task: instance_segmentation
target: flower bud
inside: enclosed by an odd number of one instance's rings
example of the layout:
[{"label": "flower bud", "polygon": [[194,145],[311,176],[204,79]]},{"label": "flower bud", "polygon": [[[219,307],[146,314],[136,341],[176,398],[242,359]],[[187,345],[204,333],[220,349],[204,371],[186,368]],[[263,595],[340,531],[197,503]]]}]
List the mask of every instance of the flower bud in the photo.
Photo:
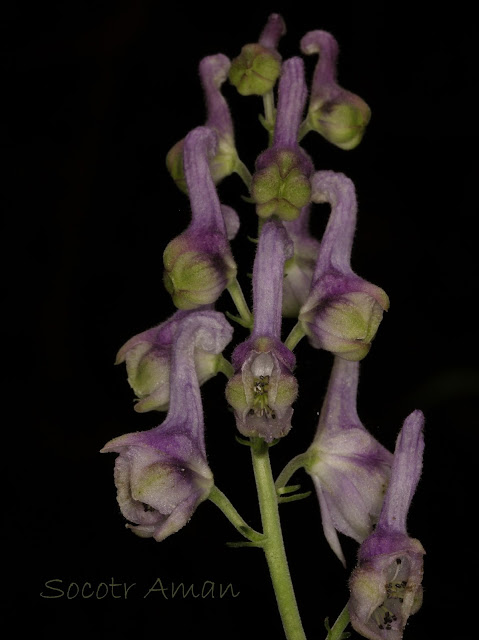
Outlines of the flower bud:
[{"label": "flower bud", "polygon": [[312,345],[317,348],[323,348],[345,359],[354,361],[362,359],[368,352],[382,318],[383,312],[389,309],[389,298],[383,290],[361,278],[352,271],[350,263],[351,252],[356,220],[357,202],[353,183],[345,175],[328,171],[319,171],[311,178],[313,202],[329,202],[331,206],[331,214],[321,242],[309,295],[299,312],[299,320]]},{"label": "flower bud", "polygon": [[[185,139],[184,152],[185,175],[192,212],[192,220],[187,230],[169,243],[164,252],[163,259],[165,268],[164,283],[178,309],[191,309],[204,305],[214,303],[236,275],[236,266],[229,247],[228,237],[233,237],[237,230],[238,219],[234,211],[221,205],[212,178],[209,162],[217,151],[218,135],[214,130],[207,127],[198,127],[189,133]],[[224,219],[228,219],[228,228]]]},{"label": "flower bud", "polygon": [[263,219],[275,214],[283,220],[294,220],[299,216],[301,208],[310,201],[311,189],[308,177],[302,171],[301,163],[293,151],[283,150],[276,153],[275,162],[254,174],[252,186],[252,195],[256,203],[257,214]]},{"label": "flower bud", "polygon": [[236,275],[236,266],[223,237],[218,234],[211,234],[206,242],[192,233],[186,232],[169,242],[165,250],[163,256],[165,270],[164,275],[164,283],[167,290],[172,296],[174,304],[180,309],[192,309],[200,306],[214,303]]},{"label": "flower bud", "polygon": [[258,43],[244,45],[239,56],[233,59],[229,73],[230,82],[235,86],[240,94],[244,96],[251,95],[263,95],[270,91],[274,86],[280,74],[281,68],[281,58],[277,52]]},{"label": "flower bud", "polygon": [[327,32],[318,30],[307,33],[301,41],[301,51],[308,55],[319,53],[319,59],[314,73],[306,122],[307,130],[315,130],[330,142],[342,149],[349,150],[355,148],[361,140],[372,113],[367,104],[358,96],[344,89],[338,85],[336,78],[336,70],[338,51],[338,45],[334,37]]},{"label": "flower bud", "polygon": [[[357,290],[329,297],[325,296],[318,304],[308,311],[308,305],[304,306],[299,317],[304,329],[310,339],[311,344],[316,348],[321,348],[331,352],[347,360],[354,361],[360,360],[366,356],[370,349],[383,315],[383,311],[388,309],[389,301],[385,292],[373,285],[369,285],[369,292]],[[358,281],[358,288],[368,284]],[[347,282],[348,289],[352,284]]]},{"label": "flower bud", "polygon": [[198,322],[198,326],[212,330],[216,327],[216,340],[213,344],[197,341],[194,353],[195,370],[200,386],[218,373],[220,363],[222,359],[221,353],[232,337],[232,328],[220,313],[212,310],[190,311],[178,311],[167,321],[135,336],[126,342],[117,354],[116,365],[126,361],[128,382],[138,398],[134,410],[141,413],[153,410],[164,411],[168,410],[170,395],[170,375],[172,354],[178,330],[189,315]]}]

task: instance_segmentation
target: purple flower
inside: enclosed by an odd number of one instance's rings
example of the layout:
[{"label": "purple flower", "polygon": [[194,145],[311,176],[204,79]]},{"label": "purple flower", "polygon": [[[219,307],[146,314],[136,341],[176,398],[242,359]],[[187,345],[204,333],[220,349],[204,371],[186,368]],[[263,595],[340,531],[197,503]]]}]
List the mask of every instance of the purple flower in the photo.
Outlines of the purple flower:
[{"label": "purple flower", "polygon": [[257,214],[263,219],[275,214],[284,220],[293,220],[298,217],[302,208],[309,203],[311,191],[309,180],[313,167],[311,160],[304,150],[298,145],[298,132],[307,95],[307,89],[304,77],[304,64],[301,58],[294,57],[284,62],[279,85],[278,105],[272,146],[262,153],[256,161],[256,171],[253,176],[252,195],[256,203]]},{"label": "purple flower", "polygon": [[326,538],[332,549],[345,566],[345,560],[338,537],[337,530],[361,543],[371,533],[373,525],[377,522],[389,477],[392,460],[392,454],[379,444],[363,426],[357,414],[356,399],[359,374],[359,363],[336,357],[333,366],[315,437],[307,453],[306,469],[314,482],[320,505],[323,528]]},{"label": "purple flower", "polygon": [[209,160],[216,153],[217,135],[213,130],[206,127],[198,127],[189,133],[185,140],[184,153],[184,166],[192,213],[192,220],[187,230],[169,243],[164,252],[163,259],[165,268],[164,279],[165,286],[172,296],[174,304],[180,309],[192,309],[205,305],[214,303],[224,290],[236,276],[236,266],[230,248],[224,214],[229,209],[222,209],[211,175]]},{"label": "purple flower", "polygon": [[342,149],[349,150],[357,146],[361,140],[371,115],[368,105],[358,96],[344,89],[337,84],[336,77],[336,64],[338,53],[338,45],[334,37],[328,32],[316,30],[306,34],[301,41],[301,49],[303,53],[309,55],[319,52],[319,59],[314,73],[305,131],[315,130],[329,141]]},{"label": "purple flower", "polygon": [[329,202],[331,206],[331,214],[321,243],[313,277],[310,294],[300,311],[299,320],[312,345],[316,348],[322,348],[348,360],[360,360],[367,354],[382,318],[383,312],[389,308],[389,299],[383,290],[356,275],[351,269],[350,260],[356,221],[357,206],[354,186],[350,179],[342,174],[329,171],[319,171],[311,178],[313,202]]},{"label": "purple flower", "polygon": [[309,223],[311,203],[302,208],[299,217],[294,220],[283,222],[284,226],[294,246],[294,256],[285,264],[285,275],[283,285],[283,294],[282,313],[284,317],[297,317],[302,306],[308,297],[320,245],[319,241],[310,234]]},{"label": "purple flower", "polygon": [[[220,90],[221,86],[227,78],[231,63],[223,53],[204,57],[199,64],[199,72],[206,103],[207,117],[205,125],[215,131],[218,136],[218,146],[216,152],[209,162],[213,181],[216,185],[224,178],[235,171],[238,160],[234,137],[234,129],[229,107]],[[173,146],[167,154],[166,163],[168,170],[179,188],[186,193],[188,191],[184,173],[184,149],[185,139],[184,138]]]},{"label": "purple flower", "polygon": [[141,537],[152,537],[159,541],[176,532],[186,524],[200,502],[206,499],[213,486],[213,475],[207,464],[205,448],[203,413],[199,385],[195,368],[195,352],[198,348],[208,352],[218,352],[225,341],[225,322],[220,313],[186,314],[177,326],[171,358],[170,387],[170,401],[168,413],[164,422],[153,430],[127,434],[114,439],[105,445],[101,452],[119,452],[115,465],[115,481],[119,506],[125,518],[135,525],[126,525]]},{"label": "purple flower", "polygon": [[282,223],[271,220],[264,224],[260,238],[254,263],[253,278],[253,296],[254,326],[251,336],[244,342],[237,346],[231,358],[236,374],[229,380],[226,390],[227,401],[233,406],[238,430],[245,436],[262,438],[269,442],[287,434],[291,427],[292,406],[297,394],[297,381],[291,372],[295,364],[294,354],[280,341],[283,276],[284,261],[291,256],[292,247]]},{"label": "purple flower", "polygon": [[218,373],[221,357],[221,353],[232,338],[233,330],[221,314],[212,310],[200,310],[196,311],[178,311],[169,319],[165,322],[133,337],[124,344],[117,354],[116,364],[126,362],[128,381],[138,398],[134,408],[136,412],[146,412],[151,410],[164,411],[168,409],[170,393],[170,374],[172,354],[175,344],[177,332],[185,318],[193,314],[198,321],[214,321],[223,325],[222,334],[218,333],[217,341],[208,346],[214,346],[217,351],[204,349],[202,343],[197,343],[194,355],[196,373],[200,386]]},{"label": "purple flower", "polygon": [[416,410],[408,416],[397,439],[390,481],[376,529],[361,545],[358,556],[358,564],[350,579],[351,594],[348,606],[351,622],[355,630],[370,640],[401,640],[408,617],[418,611],[422,603],[423,547],[419,541],[408,536],[406,529],[406,517],[421,473],[424,442],[422,430],[424,421],[423,413]]},{"label": "purple flower", "polygon": [[229,74],[229,79],[241,95],[263,95],[272,90],[281,71],[281,57],[277,49],[278,43],[281,37],[286,31],[284,22],[280,14],[270,14],[267,23],[260,36],[258,43],[253,43],[243,46],[240,55],[233,60]]}]

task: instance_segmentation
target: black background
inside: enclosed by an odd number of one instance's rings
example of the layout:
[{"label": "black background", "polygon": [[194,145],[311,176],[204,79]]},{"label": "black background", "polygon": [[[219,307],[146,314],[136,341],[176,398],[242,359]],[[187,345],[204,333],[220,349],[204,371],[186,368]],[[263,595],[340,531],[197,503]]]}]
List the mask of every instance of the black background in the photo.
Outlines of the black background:
[{"label": "black background", "polygon": [[[464,637],[469,623],[465,609],[477,564],[474,511],[477,507],[475,474],[477,445],[476,257],[478,106],[476,36],[472,18],[457,4],[445,11],[382,10],[317,3],[262,3],[260,7],[174,4],[165,8],[148,1],[108,3],[66,2],[11,5],[2,27],[3,101],[7,111],[0,124],[5,163],[3,192],[6,227],[3,241],[5,296],[4,369],[13,388],[4,399],[5,444],[4,451],[7,550],[14,570],[6,581],[16,628],[32,630],[40,637],[137,637],[282,638],[281,628],[261,551],[226,547],[238,534],[211,503],[202,504],[187,527],[162,543],[139,539],[126,529],[115,499],[112,457],[97,453],[104,443],[119,434],[154,427],[162,416],[136,414],[123,366],[113,367],[116,351],[129,337],[166,319],[175,310],[162,284],[162,253],[168,241],[189,224],[188,202],[168,178],[163,159],[171,146],[206,117],[196,67],[203,56],[219,52],[234,58],[244,43],[256,41],[270,11],[281,11],[289,28],[279,47],[285,58],[299,53],[298,42],[306,31],[318,28],[331,31],[340,43],[339,82],[363,97],[374,113],[365,138],[356,151],[339,151],[311,132],[304,142],[318,169],[342,170],[356,183],[360,211],[352,265],[358,273],[387,290],[392,306],[363,365],[358,403],[362,422],[390,449],[406,414],[418,407],[426,414],[425,470],[410,513],[409,530],[426,548],[423,609],[411,619],[406,635],[410,640],[441,635]],[[281,507],[287,550],[308,637],[324,638],[323,618],[334,619],[347,599],[347,575],[324,542],[315,495],[306,500]],[[203,387],[209,461],[217,483],[253,526],[259,527],[248,449],[234,442],[234,421],[223,400],[224,379],[217,378]],[[300,394],[290,436],[271,451],[275,472],[311,442],[331,363],[329,354],[313,351],[304,340],[297,348]],[[224,90],[234,114],[239,153],[251,169],[266,140],[257,118],[262,101],[240,97],[226,84]],[[47,580],[66,591],[69,584],[136,583],[127,598],[48,598]],[[159,592],[143,598],[159,576],[164,585],[215,583],[215,598],[164,599]],[[253,208],[241,200],[245,188],[232,176],[219,187],[222,201],[235,207],[242,217],[242,237],[255,233]],[[246,292],[253,256],[251,243],[241,240],[232,242]],[[231,583],[240,596],[219,598],[219,584]],[[328,212],[319,207],[312,228],[320,234]],[[343,540],[350,568],[354,565],[356,544]],[[225,295],[217,308],[234,310]],[[306,475],[297,475],[305,488],[312,488]],[[306,60],[309,77],[316,59]],[[239,328],[235,344],[246,336]]]}]

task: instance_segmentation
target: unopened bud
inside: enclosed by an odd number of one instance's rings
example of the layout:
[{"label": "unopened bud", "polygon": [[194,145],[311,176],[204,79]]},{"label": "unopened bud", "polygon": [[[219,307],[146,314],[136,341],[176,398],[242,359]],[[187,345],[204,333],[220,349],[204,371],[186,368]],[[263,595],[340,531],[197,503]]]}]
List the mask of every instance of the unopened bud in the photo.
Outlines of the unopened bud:
[{"label": "unopened bud", "polygon": [[292,151],[283,150],[276,153],[275,162],[255,173],[253,177],[252,194],[255,200],[257,213],[261,218],[268,218],[274,214],[286,221],[294,220],[299,216],[301,208],[310,201],[311,189],[309,180],[302,170],[301,164],[296,154]]},{"label": "unopened bud", "polygon": [[231,67],[229,73],[229,79],[241,95],[263,95],[270,91],[274,86],[280,74],[281,68],[281,60],[279,55],[273,50],[265,47],[257,43],[245,45],[242,49],[241,54],[232,61]]},{"label": "unopened bud", "polygon": [[[218,243],[214,242],[216,233],[208,238],[210,247],[206,248],[202,247],[201,241],[195,242],[191,235],[186,232],[170,242],[166,248],[163,257],[165,269],[164,278],[165,287],[172,296],[174,304],[180,309],[192,309],[204,305],[214,303],[236,275],[236,266],[227,248],[223,251],[219,250],[224,243],[223,237],[218,237]],[[219,247],[214,247],[215,243]]]}]

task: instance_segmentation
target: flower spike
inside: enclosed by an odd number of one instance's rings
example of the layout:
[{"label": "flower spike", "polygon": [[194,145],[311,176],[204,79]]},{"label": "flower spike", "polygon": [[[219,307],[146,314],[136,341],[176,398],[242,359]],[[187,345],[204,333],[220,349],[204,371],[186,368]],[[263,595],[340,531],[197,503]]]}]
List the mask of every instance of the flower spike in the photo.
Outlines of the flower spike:
[{"label": "flower spike", "polygon": [[159,541],[174,533],[186,524],[200,502],[206,499],[213,486],[213,477],[206,460],[203,414],[199,385],[195,368],[195,351],[199,349],[209,352],[216,352],[224,344],[225,324],[223,316],[215,311],[208,314],[188,314],[182,318],[177,328],[172,354],[170,381],[170,401],[168,414],[164,422],[153,430],[127,434],[114,439],[106,444],[102,451],[119,453],[115,463],[115,480],[119,505],[124,517],[135,524],[126,526],[142,537],[152,537]]},{"label": "flower spike", "polygon": [[236,276],[236,265],[231,253],[224,216],[211,175],[209,160],[214,156],[217,146],[217,136],[213,130],[206,127],[198,127],[189,133],[185,140],[184,155],[184,166],[192,213],[192,220],[187,230],[169,243],[164,252],[163,259],[165,268],[164,279],[165,286],[173,298],[174,304],[180,309],[191,309],[214,303],[224,290]]},{"label": "flower spike", "polygon": [[356,220],[357,203],[354,186],[350,179],[342,174],[329,171],[319,171],[311,178],[313,202],[329,202],[331,206],[331,214],[321,244],[312,281],[311,291],[299,314],[299,320],[312,345],[316,348],[322,348],[348,360],[360,360],[367,354],[382,318],[383,312],[389,308],[389,299],[383,290],[359,277],[351,270],[350,259]]},{"label": "flower spike", "polygon": [[311,192],[309,180],[313,167],[311,160],[304,150],[300,148],[297,141],[300,122],[307,96],[307,89],[304,76],[304,65],[301,58],[294,57],[284,62],[280,79],[278,105],[272,147],[263,152],[256,161],[256,171],[253,176],[252,195],[256,203],[257,215],[264,219],[275,214],[283,220],[295,220],[300,214],[301,208],[309,203]]},{"label": "flower spike", "polygon": [[[199,64],[199,72],[206,103],[207,118],[204,125],[216,131],[218,138],[218,146],[216,152],[210,160],[210,166],[213,182],[216,184],[235,171],[238,161],[238,157],[235,145],[233,123],[228,105],[220,89],[227,78],[231,64],[229,60],[223,53],[204,57]],[[173,146],[167,154],[166,163],[168,170],[178,186],[183,192],[187,193],[188,189],[184,173],[184,151],[185,137]]]},{"label": "flower spike", "polygon": [[358,556],[358,565],[351,575],[350,582],[351,597],[348,605],[351,622],[356,631],[370,640],[401,640],[409,616],[417,612],[422,603],[423,547],[419,541],[408,536],[406,528],[406,518],[421,472],[424,446],[423,431],[424,418],[422,412],[416,410],[408,416],[397,439],[390,481],[376,529],[361,545]]},{"label": "flower spike", "polygon": [[128,381],[137,396],[138,400],[134,406],[135,411],[142,413],[152,410],[166,411],[169,405],[170,387],[170,374],[172,354],[178,329],[186,317],[191,314],[195,314],[196,319],[201,320],[214,319],[223,326],[222,333],[218,332],[218,338],[213,351],[203,349],[201,344],[197,345],[194,358],[197,377],[200,385],[218,373],[223,350],[232,338],[233,330],[231,326],[218,312],[211,310],[200,310],[196,311],[178,311],[169,319],[160,325],[138,334],[126,342],[117,354],[116,364],[126,362]]},{"label": "flower spike", "polygon": [[344,89],[337,84],[336,77],[336,64],[338,53],[338,44],[334,37],[328,32],[317,30],[306,34],[301,41],[301,51],[308,55],[319,53],[319,59],[314,73],[306,123],[306,131],[315,130],[330,142],[343,149],[347,150],[355,148],[360,142],[371,115],[368,105],[358,96]]},{"label": "flower spike", "polygon": [[318,497],[325,536],[332,549],[345,566],[345,560],[338,537],[337,530],[361,543],[370,533],[378,519],[390,473],[393,455],[374,439],[363,426],[357,414],[356,399],[359,375],[359,363],[336,357],[333,366],[315,437],[307,453],[306,470],[312,478]]},{"label": "flower spike", "polygon": [[243,435],[251,437],[262,437],[267,443],[287,434],[291,427],[292,406],[297,394],[297,382],[291,372],[295,364],[294,354],[280,341],[283,276],[284,263],[292,254],[291,243],[282,224],[272,219],[264,224],[259,242],[253,270],[253,295],[254,325],[251,337],[236,347],[231,358],[236,375],[230,379],[226,388],[226,398],[235,411],[237,428]]}]

